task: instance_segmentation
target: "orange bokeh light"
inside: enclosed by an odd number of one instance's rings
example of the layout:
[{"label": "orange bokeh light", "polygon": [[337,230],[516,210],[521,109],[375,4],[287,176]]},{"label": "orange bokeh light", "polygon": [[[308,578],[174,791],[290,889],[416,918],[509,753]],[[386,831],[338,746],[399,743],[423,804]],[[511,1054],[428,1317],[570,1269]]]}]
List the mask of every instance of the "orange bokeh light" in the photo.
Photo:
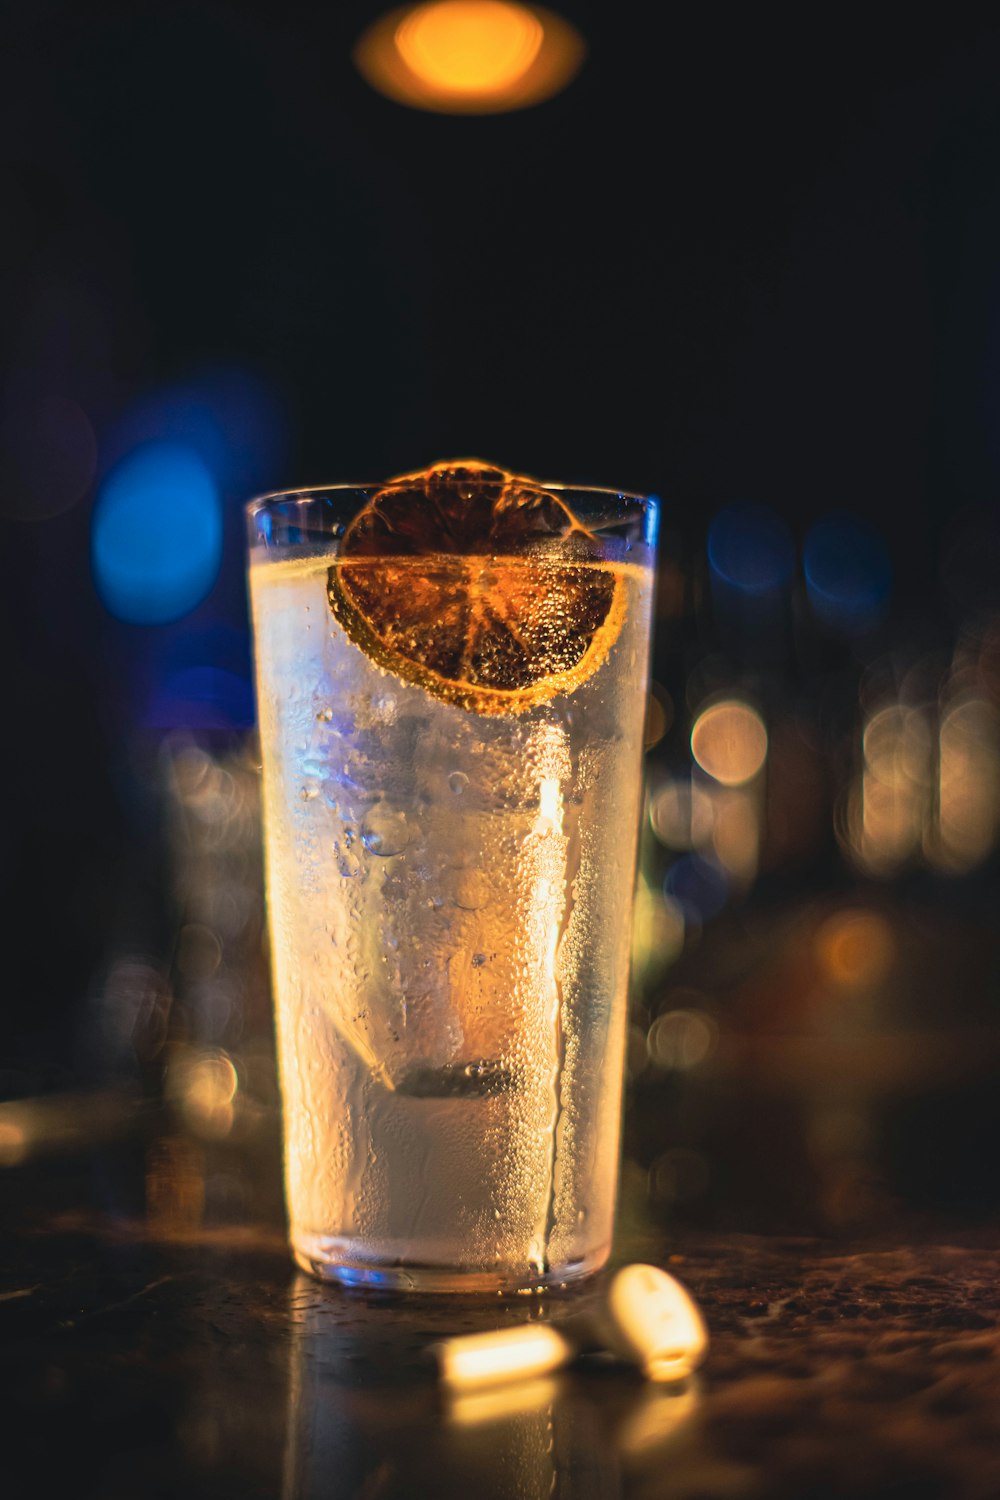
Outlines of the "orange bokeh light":
[{"label": "orange bokeh light", "polygon": [[425,84],[432,88],[464,94],[504,91],[520,80],[532,65],[542,45],[544,29],[540,21],[525,7],[500,0],[440,0],[419,6],[406,15],[395,30],[395,45],[406,66]]},{"label": "orange bokeh light", "polygon": [[354,51],[354,63],[371,86],[393,100],[417,108],[446,113],[495,113],[526,107],[558,93],[575,75],[586,51],[579,33],[566,20],[544,9],[503,0],[432,0],[426,4],[394,10],[374,23],[361,37]]},{"label": "orange bokeh light", "polygon": [[747,704],[735,699],[717,703],[703,711],[695,722],[691,736],[692,755],[703,771],[724,786],[738,786],[750,781],[762,768],[766,759],[768,746],[767,731],[759,714]]},{"label": "orange bokeh light", "polygon": [[837,913],[826,920],[816,933],[816,951],[820,966],[827,977],[838,986],[849,988],[876,984],[886,977],[895,958],[896,946],[892,931],[887,921],[875,911],[851,910]]}]

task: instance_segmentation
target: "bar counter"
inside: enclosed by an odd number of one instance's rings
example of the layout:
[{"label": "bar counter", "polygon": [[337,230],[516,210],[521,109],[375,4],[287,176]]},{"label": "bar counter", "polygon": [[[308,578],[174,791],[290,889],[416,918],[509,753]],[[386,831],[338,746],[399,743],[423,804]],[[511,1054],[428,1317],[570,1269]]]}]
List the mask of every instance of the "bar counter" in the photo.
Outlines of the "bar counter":
[{"label": "bar counter", "polygon": [[427,1346],[444,1335],[575,1315],[600,1293],[596,1286],[579,1293],[491,1300],[379,1299],[314,1283],[291,1265],[277,1212],[259,1221],[190,1227],[106,1207],[100,1177],[28,1165],[2,1174],[3,1239],[0,1333],[6,1468],[17,1494],[115,1497],[336,1497],[471,1496],[475,1500],[546,1497],[746,1497],[899,1497],[993,1500],[1000,1492],[1000,1285],[994,1233],[927,1225],[863,1244],[759,1235],[626,1228],[615,1259],[658,1262],[682,1280],[699,1301],[712,1335],[709,1357],[699,1376],[681,1386],[650,1386],[626,1368],[596,1357],[557,1376],[450,1399],[440,1390]]}]

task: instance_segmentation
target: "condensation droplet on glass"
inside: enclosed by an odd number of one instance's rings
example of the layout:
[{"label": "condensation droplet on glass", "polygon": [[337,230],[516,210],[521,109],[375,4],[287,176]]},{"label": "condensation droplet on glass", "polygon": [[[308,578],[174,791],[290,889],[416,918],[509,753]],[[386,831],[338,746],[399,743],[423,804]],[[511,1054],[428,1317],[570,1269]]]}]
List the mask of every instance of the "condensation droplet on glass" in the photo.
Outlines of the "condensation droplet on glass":
[{"label": "condensation droplet on glass", "polygon": [[450,789],[454,794],[459,795],[464,792],[469,783],[469,779],[467,775],[460,771],[454,771],[448,775],[448,784]]},{"label": "condensation droplet on glass", "polygon": [[467,869],[460,871],[457,879],[454,900],[456,906],[463,910],[470,911],[478,910],[487,904],[490,896],[491,888],[489,877],[481,869]]},{"label": "condensation droplet on glass", "polygon": [[361,831],[362,844],[369,853],[382,858],[391,857],[403,852],[410,840],[410,829],[405,814],[377,804],[366,816]]}]

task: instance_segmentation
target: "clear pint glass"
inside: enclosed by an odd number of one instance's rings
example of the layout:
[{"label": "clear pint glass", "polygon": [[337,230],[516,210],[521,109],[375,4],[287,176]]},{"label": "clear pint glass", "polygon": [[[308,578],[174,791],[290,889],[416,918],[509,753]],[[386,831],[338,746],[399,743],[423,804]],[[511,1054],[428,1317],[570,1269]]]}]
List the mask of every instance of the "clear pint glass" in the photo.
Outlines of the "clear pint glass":
[{"label": "clear pint glass", "polygon": [[610,1252],[618,1163],[631,913],[639,813],[656,514],[654,501],[623,493],[540,483],[467,459],[371,487],[335,486],[267,496],[249,505],[250,567],[264,807],[266,880],[285,1138],[286,1188],[293,1255],[305,1270],[343,1283],[420,1291],[503,1291],[568,1282],[599,1269]]}]

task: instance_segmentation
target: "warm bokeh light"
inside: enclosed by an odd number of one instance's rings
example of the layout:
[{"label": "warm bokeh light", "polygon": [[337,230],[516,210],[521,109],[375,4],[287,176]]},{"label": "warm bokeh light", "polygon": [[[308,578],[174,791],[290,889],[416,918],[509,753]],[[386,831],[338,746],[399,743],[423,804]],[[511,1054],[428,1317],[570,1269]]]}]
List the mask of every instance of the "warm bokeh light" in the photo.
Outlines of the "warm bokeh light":
[{"label": "warm bokeh light", "polygon": [[655,746],[664,736],[670,727],[674,716],[673,704],[669,694],[659,683],[652,682],[647,699],[647,707],[644,731],[644,748],[648,750]]},{"label": "warm bokeh light", "polygon": [[694,782],[689,778],[669,780],[652,791],[649,804],[650,823],[657,839],[669,849],[682,850],[705,847],[711,841],[714,823],[713,800],[707,788]]},{"label": "warm bokeh light", "polygon": [[427,4],[395,10],[374,23],[359,40],[354,55],[356,66],[371,86],[393,100],[417,108],[446,113],[490,113],[507,111],[538,103],[565,88],[580,66],[586,51],[580,35],[567,21],[545,9],[499,0],[434,0]]},{"label": "warm bokeh light", "polygon": [[647,1035],[647,1045],[650,1057],[657,1066],[665,1070],[685,1071],[694,1068],[706,1060],[714,1050],[717,1039],[717,1027],[713,1019],[704,1012],[690,1009],[673,1009],[659,1016],[652,1024]]},{"label": "warm bokeh light", "polygon": [[766,759],[768,742],[766,729],[759,714],[747,704],[736,699],[717,703],[703,711],[695,722],[691,736],[691,748],[694,759],[704,772],[725,786],[739,786],[751,780],[762,768]]},{"label": "warm bokeh light", "polygon": [[534,61],[542,45],[544,30],[540,21],[524,6],[499,0],[442,0],[417,7],[400,22],[395,33],[395,44],[405,64],[424,84],[438,90],[480,94],[503,91],[519,81]]},{"label": "warm bokeh light", "polygon": [[637,976],[650,975],[654,970],[668,967],[680,954],[684,946],[685,920],[683,911],[678,903],[640,879],[637,886],[633,917],[632,948],[632,964]]},{"label": "warm bokeh light", "polygon": [[889,972],[895,955],[896,945],[889,923],[877,912],[848,910],[830,916],[818,929],[815,941],[817,958],[824,975],[835,984],[844,988],[856,988],[879,983]]},{"label": "warm bokeh light", "polygon": [[222,1139],[230,1133],[234,1119],[233,1103],[239,1087],[238,1075],[232,1060],[222,1051],[182,1055],[171,1065],[167,1080],[167,1093],[176,1100],[184,1119],[192,1131],[204,1139],[213,1140]]},{"label": "warm bokeh light", "polygon": [[932,738],[926,710],[901,704],[890,704],[871,714],[863,732],[863,769],[848,798],[846,841],[856,861],[874,874],[890,874],[916,855],[926,841],[930,828],[932,792]]},{"label": "warm bokeh light", "polygon": [[939,731],[937,830],[928,852],[934,863],[956,873],[974,868],[988,856],[995,845],[1000,817],[1000,718],[995,707],[982,697],[968,697],[952,704],[942,715]]},{"label": "warm bokeh light", "polygon": [[27,1143],[23,1127],[13,1121],[0,1119],[0,1166],[11,1166],[19,1164],[27,1154]]},{"label": "warm bokeh light", "polygon": [[0,1103],[0,1167],[13,1167],[38,1157],[83,1152],[126,1135],[135,1123],[135,1102],[124,1092],[109,1090],[100,1092],[49,1094]]},{"label": "warm bokeh light", "polygon": [[762,815],[760,801],[752,786],[733,789],[716,788],[713,800],[713,818],[711,844],[716,860],[738,884],[749,885],[756,876],[760,857]]}]

